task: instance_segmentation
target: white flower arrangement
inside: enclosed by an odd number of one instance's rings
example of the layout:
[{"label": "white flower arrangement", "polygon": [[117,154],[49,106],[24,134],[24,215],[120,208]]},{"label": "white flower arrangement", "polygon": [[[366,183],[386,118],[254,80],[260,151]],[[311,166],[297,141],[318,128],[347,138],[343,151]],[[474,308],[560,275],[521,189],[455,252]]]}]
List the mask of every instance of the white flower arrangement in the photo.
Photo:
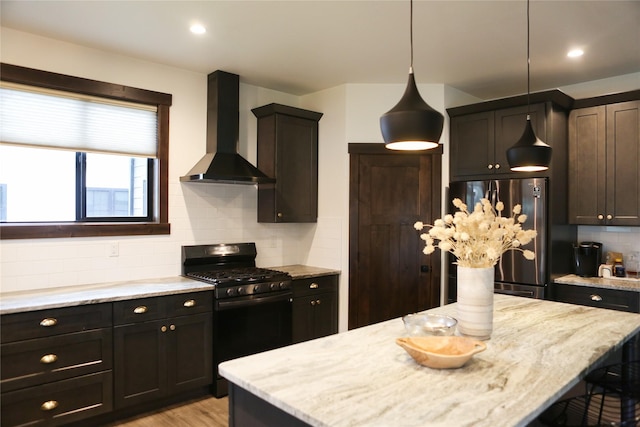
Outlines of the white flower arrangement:
[{"label": "white flower arrangement", "polygon": [[[442,219],[437,219],[433,225],[428,225],[429,231],[420,235],[421,239],[425,241],[424,253],[428,255],[434,252],[436,246],[441,250],[451,252],[457,259],[457,266],[476,268],[485,268],[494,266],[499,260],[503,253],[509,250],[516,250],[521,251],[526,259],[532,260],[536,257],[533,251],[521,249],[537,235],[536,230],[523,230],[522,225],[528,217],[521,213],[521,205],[516,205],[513,209],[513,215],[509,217],[503,217],[504,203],[496,202],[495,210],[487,199],[483,199],[475,205],[473,212],[469,213],[467,205],[457,198],[452,203],[459,211],[453,215],[448,214]],[[419,221],[414,224],[414,228],[419,231],[426,226]]]}]

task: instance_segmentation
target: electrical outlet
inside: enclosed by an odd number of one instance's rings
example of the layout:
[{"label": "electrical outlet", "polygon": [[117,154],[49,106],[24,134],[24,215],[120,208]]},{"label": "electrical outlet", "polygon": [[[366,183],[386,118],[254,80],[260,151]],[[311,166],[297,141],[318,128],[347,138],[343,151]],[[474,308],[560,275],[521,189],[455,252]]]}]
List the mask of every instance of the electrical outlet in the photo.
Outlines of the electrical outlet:
[{"label": "electrical outlet", "polygon": [[110,242],[109,245],[109,256],[112,257],[118,257],[119,255],[119,243],[117,242]]}]

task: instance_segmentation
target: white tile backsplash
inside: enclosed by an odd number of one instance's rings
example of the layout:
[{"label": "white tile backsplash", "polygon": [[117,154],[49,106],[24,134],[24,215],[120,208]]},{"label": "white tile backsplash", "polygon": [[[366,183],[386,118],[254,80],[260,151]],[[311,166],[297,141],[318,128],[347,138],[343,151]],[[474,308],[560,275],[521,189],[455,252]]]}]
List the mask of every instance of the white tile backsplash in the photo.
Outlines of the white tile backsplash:
[{"label": "white tile backsplash", "polygon": [[603,243],[603,259],[607,251],[612,251],[625,253],[633,251],[640,251],[640,227],[604,226],[578,226],[578,242],[587,241],[593,241]]}]

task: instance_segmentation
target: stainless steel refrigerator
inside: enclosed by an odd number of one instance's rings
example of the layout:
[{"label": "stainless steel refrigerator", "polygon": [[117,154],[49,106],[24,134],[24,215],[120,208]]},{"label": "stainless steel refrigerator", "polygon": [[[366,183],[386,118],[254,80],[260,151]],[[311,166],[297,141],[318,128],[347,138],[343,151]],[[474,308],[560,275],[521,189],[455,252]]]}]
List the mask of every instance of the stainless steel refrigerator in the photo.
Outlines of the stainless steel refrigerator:
[{"label": "stainless steel refrigerator", "polygon": [[[470,213],[475,204],[483,198],[489,199],[494,206],[497,201],[502,201],[505,207],[502,216],[511,216],[513,207],[517,204],[522,205],[522,213],[527,214],[527,220],[523,225],[523,229],[535,229],[538,237],[522,248],[534,251],[535,259],[531,261],[524,258],[521,252],[512,250],[505,252],[496,267],[495,280],[495,288],[496,292],[535,298],[544,298],[550,278],[549,251],[550,247],[550,234],[548,178],[526,178],[520,179],[469,181],[450,182],[447,212],[452,214],[456,209],[451,202],[454,198],[458,198],[468,205]],[[455,301],[456,273],[455,258],[449,254],[449,276],[448,301]]]}]

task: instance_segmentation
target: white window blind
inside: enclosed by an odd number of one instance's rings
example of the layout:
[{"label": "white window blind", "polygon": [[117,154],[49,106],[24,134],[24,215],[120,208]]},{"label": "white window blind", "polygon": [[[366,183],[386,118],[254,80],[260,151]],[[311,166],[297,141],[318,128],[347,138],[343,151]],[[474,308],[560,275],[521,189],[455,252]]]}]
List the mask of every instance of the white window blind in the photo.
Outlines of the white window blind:
[{"label": "white window blind", "polygon": [[157,108],[153,106],[124,102],[113,100],[2,82],[0,89],[0,142],[10,144],[37,146],[87,152],[113,153],[157,157]]}]

